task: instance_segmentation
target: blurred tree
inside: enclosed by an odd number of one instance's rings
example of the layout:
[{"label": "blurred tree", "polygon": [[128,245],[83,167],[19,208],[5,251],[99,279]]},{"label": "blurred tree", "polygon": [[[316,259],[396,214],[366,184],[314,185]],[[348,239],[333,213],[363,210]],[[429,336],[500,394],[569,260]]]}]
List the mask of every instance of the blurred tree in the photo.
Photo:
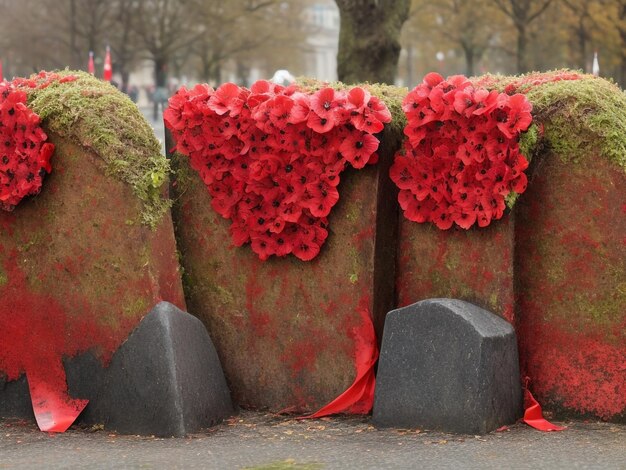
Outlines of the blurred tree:
[{"label": "blurred tree", "polygon": [[[2,29],[4,35],[9,38],[10,49],[15,57],[13,64],[17,74],[29,74],[43,68],[50,69],[66,67],[77,68],[86,68],[89,50],[103,53],[106,36],[111,30],[113,21],[108,0],[22,0],[18,2],[7,0],[2,19],[7,22]],[[25,31],[28,35],[28,40],[25,40]]]},{"label": "blurred tree", "polygon": [[154,72],[155,84],[157,88],[166,88],[168,68],[174,56],[182,51],[191,47],[193,43],[202,36],[202,26],[194,12],[193,5],[193,0],[136,0],[136,14],[138,18],[136,29],[139,40],[139,46],[145,50],[154,65]]},{"label": "blurred tree", "polygon": [[366,81],[393,84],[396,75],[399,55],[401,48],[399,41],[401,29],[409,14],[410,0],[335,0],[340,12],[340,29],[338,59],[338,79],[346,83],[354,83]]},{"label": "blurred tree", "polygon": [[129,86],[129,77],[131,72],[137,65],[143,51],[142,47],[138,47],[139,39],[137,32],[137,23],[140,18],[139,13],[139,2],[136,0],[109,0],[109,13],[113,21],[107,39],[108,44],[112,47],[113,70],[121,74],[121,81],[120,88],[127,93]]},{"label": "blurred tree", "polygon": [[398,69],[398,33],[407,15],[408,3],[412,3],[411,15],[402,30],[400,39],[404,48],[400,70],[406,83],[432,70],[445,74],[462,73],[472,74],[486,70],[507,73],[531,68],[543,69],[569,67],[589,69],[594,49],[599,51],[601,74],[626,86],[626,0],[440,0],[436,2],[420,0],[232,0],[228,2],[209,0],[0,0],[0,58],[3,62],[5,76],[26,75],[40,70],[69,67],[86,69],[89,49],[94,49],[99,75],[106,43],[111,45],[115,72],[122,75],[122,88],[127,85],[129,74],[147,58],[153,61],[157,84],[167,85],[166,72],[217,82],[238,77],[243,84],[253,69],[269,74],[278,68],[288,68],[297,74],[305,60],[316,30],[307,25],[307,12],[317,12],[316,6],[335,3],[340,8],[342,25],[338,71],[345,82],[366,80],[392,82]]},{"label": "blurred tree", "polygon": [[492,0],[493,3],[506,15],[510,18],[517,33],[517,48],[516,52],[517,70],[518,73],[524,73],[529,71],[528,31],[530,24],[540,16],[549,7],[553,0]]},{"label": "blurred tree", "polygon": [[565,10],[566,15],[561,18],[567,23],[570,33],[571,43],[571,48],[574,52],[572,59],[576,67],[584,71],[589,71],[588,65],[590,57],[589,44],[592,38],[592,30],[598,26],[593,15],[594,6],[599,2],[592,0],[562,0]]},{"label": "blurred tree", "polygon": [[604,21],[616,34],[616,45],[613,49],[616,56],[616,61],[618,64],[615,78],[622,87],[626,89],[626,0],[600,0],[605,14]]},{"label": "blurred tree", "polygon": [[460,50],[465,60],[465,74],[471,76],[475,74],[475,67],[486,51],[493,43],[496,36],[502,33],[503,14],[498,10],[490,7],[490,0],[441,0],[437,2],[426,0],[413,0],[410,18],[406,27],[430,35],[432,39],[439,43],[440,48],[452,47]]},{"label": "blurred tree", "polygon": [[199,36],[192,46],[192,52],[199,59],[200,78],[217,84],[222,82],[222,70],[227,61],[236,62],[235,72],[239,77],[239,81],[244,81],[250,67],[256,60],[261,49],[271,51],[270,56],[285,58],[285,50],[295,45],[303,43],[305,30],[302,26],[301,12],[305,2],[298,0],[287,2],[280,0],[232,0],[226,5],[222,0],[195,0],[194,9],[201,24]]}]

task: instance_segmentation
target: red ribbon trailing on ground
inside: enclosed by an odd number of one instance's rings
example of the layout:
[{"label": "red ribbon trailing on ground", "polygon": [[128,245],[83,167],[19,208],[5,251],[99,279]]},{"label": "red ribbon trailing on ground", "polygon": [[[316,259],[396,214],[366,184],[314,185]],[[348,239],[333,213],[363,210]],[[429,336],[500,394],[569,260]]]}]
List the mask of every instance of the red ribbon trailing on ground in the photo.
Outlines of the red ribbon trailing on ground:
[{"label": "red ribbon trailing on ground", "polygon": [[44,372],[43,374],[38,371],[27,371],[27,376],[33,409],[38,426],[43,432],[65,432],[73,423],[89,402],[84,399],[72,399],[68,393],[65,373],[60,363],[60,369],[51,374]]},{"label": "red ribbon trailing on ground", "polygon": [[325,416],[342,413],[355,414],[366,414],[370,412],[373,406],[374,399],[375,379],[374,368],[379,354],[375,331],[368,310],[362,307],[359,311],[363,320],[362,325],[354,329],[356,348],[356,363],[357,375],[355,380],[351,386],[335,399],[314,413],[302,418],[319,418]]},{"label": "red ribbon trailing on ground", "polygon": [[541,407],[529,390],[528,386],[530,381],[530,379],[526,376],[524,390],[525,411],[524,415],[523,422],[536,429],[547,432],[554,431],[561,431],[567,428],[565,427],[557,426],[544,419]]}]

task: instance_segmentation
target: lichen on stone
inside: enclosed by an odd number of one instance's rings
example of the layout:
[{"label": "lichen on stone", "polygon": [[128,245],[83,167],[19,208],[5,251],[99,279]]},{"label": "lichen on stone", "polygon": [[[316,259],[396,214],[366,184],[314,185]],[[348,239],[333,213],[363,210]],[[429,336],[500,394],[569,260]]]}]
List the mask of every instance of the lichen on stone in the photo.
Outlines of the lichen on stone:
[{"label": "lichen on stone", "polygon": [[107,174],[131,186],[134,193],[143,203],[141,222],[154,228],[171,205],[162,188],[170,172],[169,162],[161,153],[161,147],[151,127],[133,102],[113,86],[84,72],[64,70],[57,73],[61,77],[72,75],[78,77],[75,81],[63,83],[56,81],[44,88],[28,89],[28,104],[41,118],[45,128],[94,152],[104,161]]}]

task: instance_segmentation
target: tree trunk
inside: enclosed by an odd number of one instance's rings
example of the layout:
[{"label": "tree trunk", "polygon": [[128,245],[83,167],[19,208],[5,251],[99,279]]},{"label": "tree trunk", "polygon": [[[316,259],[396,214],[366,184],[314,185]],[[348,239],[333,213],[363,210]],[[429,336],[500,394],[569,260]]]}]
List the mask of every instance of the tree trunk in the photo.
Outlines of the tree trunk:
[{"label": "tree trunk", "polygon": [[76,40],[77,34],[76,11],[76,4],[75,0],[70,0],[70,18],[69,22],[70,46],[70,57],[72,68],[76,69],[80,67],[79,62],[77,55],[77,51]]},{"label": "tree trunk", "polygon": [[626,88],[626,26],[624,26],[624,22],[626,19],[626,3],[622,3],[622,8],[619,13],[620,24],[619,31],[620,38],[622,39],[622,61],[620,69],[620,85],[622,88]]},{"label": "tree trunk", "polygon": [[162,87],[167,87],[167,75],[166,71],[167,65],[167,59],[160,57],[155,57],[154,60],[155,70],[155,84],[157,88]]},{"label": "tree trunk", "polygon": [[587,57],[587,32],[584,25],[582,17],[579,21],[579,25],[577,29],[578,45],[579,58],[579,62],[578,66],[582,71],[586,71]]},{"label": "tree trunk", "polygon": [[393,84],[397,71],[397,66],[401,47],[399,43],[399,37],[402,26],[408,17],[410,0],[336,0],[340,13],[340,29],[337,73],[339,80],[349,84],[367,81],[373,83],[378,82],[382,83]]},{"label": "tree trunk", "polygon": [[517,59],[517,73],[520,74],[525,73],[529,71],[527,56],[527,40],[526,27],[519,24],[517,28],[518,32],[518,36]]},{"label": "tree trunk", "polygon": [[474,67],[475,59],[474,50],[470,47],[465,47],[463,48],[464,52],[466,65],[466,77],[470,77],[474,76]]},{"label": "tree trunk", "polygon": [[214,83],[216,87],[220,85],[222,82],[222,69],[220,61],[216,61],[212,64],[210,78]]},{"label": "tree trunk", "polygon": [[124,93],[128,93],[129,91],[129,81],[130,73],[127,69],[125,65],[120,65],[120,72],[122,81],[121,85],[121,89]]}]

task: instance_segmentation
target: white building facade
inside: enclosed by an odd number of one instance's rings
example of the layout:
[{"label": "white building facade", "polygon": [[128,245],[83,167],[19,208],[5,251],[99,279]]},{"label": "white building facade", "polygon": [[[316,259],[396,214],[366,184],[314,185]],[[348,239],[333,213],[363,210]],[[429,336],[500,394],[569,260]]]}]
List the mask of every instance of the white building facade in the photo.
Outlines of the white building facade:
[{"label": "white building facade", "polygon": [[309,77],[324,81],[337,81],[337,57],[340,22],[339,11],[334,1],[320,1],[311,4],[304,12],[305,20],[311,31],[307,38],[306,63],[305,75]]}]

